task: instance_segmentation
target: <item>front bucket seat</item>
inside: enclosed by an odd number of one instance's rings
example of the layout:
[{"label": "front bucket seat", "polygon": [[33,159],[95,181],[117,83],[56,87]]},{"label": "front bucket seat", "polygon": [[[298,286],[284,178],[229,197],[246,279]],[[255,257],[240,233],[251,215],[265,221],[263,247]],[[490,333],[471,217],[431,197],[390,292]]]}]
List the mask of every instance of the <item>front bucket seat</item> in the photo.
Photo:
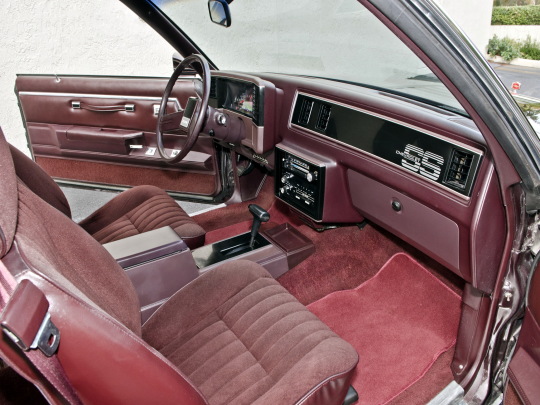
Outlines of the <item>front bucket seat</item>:
[{"label": "front bucket seat", "polygon": [[[103,244],[166,226],[170,226],[186,243],[192,249],[201,246],[204,242],[205,230],[192,219],[166,192],[154,186],[146,185],[134,187],[121,193],[106,204],[83,220],[79,224],[99,242]],[[17,175],[27,187],[44,200],[71,218],[71,211],[68,202],[60,188],[43,169],[16,148],[10,145],[10,149]]]}]

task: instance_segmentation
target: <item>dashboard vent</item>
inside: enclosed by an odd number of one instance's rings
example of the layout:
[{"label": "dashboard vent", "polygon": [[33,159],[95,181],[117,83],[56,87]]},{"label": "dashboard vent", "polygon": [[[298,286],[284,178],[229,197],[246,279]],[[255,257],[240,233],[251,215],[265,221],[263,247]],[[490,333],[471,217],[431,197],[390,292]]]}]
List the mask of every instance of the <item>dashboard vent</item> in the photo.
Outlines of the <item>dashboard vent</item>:
[{"label": "dashboard vent", "polygon": [[216,99],[217,97],[217,82],[216,78],[211,78],[210,91],[209,97],[212,98]]},{"label": "dashboard vent", "polygon": [[325,131],[328,125],[331,112],[331,106],[326,104],[322,104],[319,113],[317,121],[316,128]]},{"label": "dashboard vent", "polygon": [[309,99],[304,99],[302,104],[298,118],[298,123],[301,125],[307,125],[309,121],[313,107],[314,103],[314,101]]},{"label": "dashboard vent", "polygon": [[465,190],[466,186],[473,160],[473,154],[460,150],[455,149],[452,151],[452,155],[448,172],[444,183],[461,190]]}]

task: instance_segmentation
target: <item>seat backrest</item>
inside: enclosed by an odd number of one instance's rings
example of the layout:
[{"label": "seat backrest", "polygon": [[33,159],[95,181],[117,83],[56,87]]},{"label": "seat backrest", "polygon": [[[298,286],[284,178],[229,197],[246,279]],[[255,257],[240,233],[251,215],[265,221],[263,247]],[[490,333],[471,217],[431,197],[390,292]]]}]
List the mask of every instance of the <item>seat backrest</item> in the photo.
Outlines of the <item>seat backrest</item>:
[{"label": "seat backrest", "polygon": [[[0,129],[0,197],[4,208],[0,212],[0,259],[14,274],[17,281],[28,279],[44,293],[50,305],[49,311],[52,320],[60,330],[61,336],[57,356],[71,384],[84,403],[171,403],[204,404],[204,399],[176,368],[140,338],[141,330],[139,302],[134,288],[123,270],[100,244],[62,213],[37,196],[16,176],[9,147]],[[56,392],[24,359],[20,352],[4,337],[0,342],[0,356],[24,376],[30,379],[54,402]]]},{"label": "seat backrest", "polygon": [[71,212],[69,204],[65,196],[60,188],[54,181],[41,167],[19,150],[11,145],[9,145],[17,177],[32,191],[48,203],[66,215],[71,218]]}]

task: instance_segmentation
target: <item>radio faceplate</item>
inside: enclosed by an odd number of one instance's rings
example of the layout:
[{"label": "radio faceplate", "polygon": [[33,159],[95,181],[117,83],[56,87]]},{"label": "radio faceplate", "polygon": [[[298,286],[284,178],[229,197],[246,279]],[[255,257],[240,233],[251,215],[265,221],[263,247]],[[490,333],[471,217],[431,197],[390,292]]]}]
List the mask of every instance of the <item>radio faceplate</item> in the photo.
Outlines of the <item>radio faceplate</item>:
[{"label": "radio faceplate", "polygon": [[322,220],[324,198],[325,168],[326,167],[312,163],[289,152],[276,148],[276,168],[275,195],[282,200],[305,214],[316,221]]}]

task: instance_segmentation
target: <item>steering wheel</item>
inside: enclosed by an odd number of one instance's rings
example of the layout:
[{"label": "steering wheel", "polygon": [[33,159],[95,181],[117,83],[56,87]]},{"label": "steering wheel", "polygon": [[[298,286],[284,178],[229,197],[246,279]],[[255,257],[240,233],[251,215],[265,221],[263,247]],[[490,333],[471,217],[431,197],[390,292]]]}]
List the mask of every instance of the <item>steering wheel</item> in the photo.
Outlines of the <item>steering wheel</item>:
[{"label": "steering wheel", "polygon": [[[198,54],[193,54],[185,59],[177,66],[168,82],[163,94],[160,105],[157,121],[156,135],[157,139],[157,148],[162,159],[169,164],[174,164],[181,161],[193,147],[204,125],[206,119],[210,89],[210,71],[208,63],[204,57]],[[196,84],[195,91],[196,97],[189,97],[184,110],[167,114],[166,109],[167,103],[176,82],[181,73],[189,66],[196,70],[202,78],[202,88]],[[164,146],[164,133],[168,133],[187,134],[186,140],[179,153],[169,155]]]}]

